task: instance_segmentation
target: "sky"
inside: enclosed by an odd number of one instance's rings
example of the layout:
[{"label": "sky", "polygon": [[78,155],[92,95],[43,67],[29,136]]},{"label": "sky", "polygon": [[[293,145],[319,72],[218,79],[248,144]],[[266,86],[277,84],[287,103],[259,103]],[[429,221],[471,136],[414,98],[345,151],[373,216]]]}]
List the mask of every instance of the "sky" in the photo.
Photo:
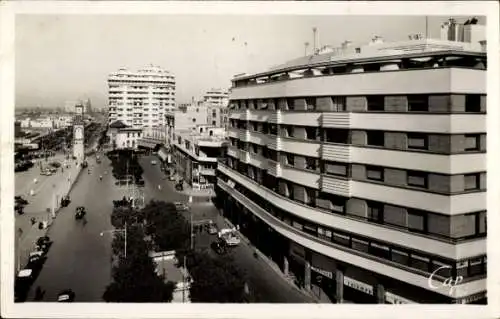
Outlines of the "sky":
[{"label": "sky", "polygon": [[[287,15],[160,15],[17,15],[15,37],[16,107],[64,107],[67,102],[90,97],[93,107],[105,107],[107,99],[107,75],[123,67],[135,69],[151,64],[157,65],[173,73],[176,78],[177,103],[189,102],[192,97],[199,98],[210,88],[229,88],[234,74],[262,72],[273,66],[304,55],[304,42],[311,43],[308,54],[312,51],[313,36],[312,27],[318,28],[320,45],[339,46],[344,40],[350,40],[355,44],[367,43],[375,34],[381,36],[387,41],[406,40],[411,33],[425,33],[425,16],[309,16]],[[440,24],[449,17],[429,17],[428,22],[428,32],[431,38],[439,38]],[[460,22],[466,21],[465,17],[454,17]]]}]

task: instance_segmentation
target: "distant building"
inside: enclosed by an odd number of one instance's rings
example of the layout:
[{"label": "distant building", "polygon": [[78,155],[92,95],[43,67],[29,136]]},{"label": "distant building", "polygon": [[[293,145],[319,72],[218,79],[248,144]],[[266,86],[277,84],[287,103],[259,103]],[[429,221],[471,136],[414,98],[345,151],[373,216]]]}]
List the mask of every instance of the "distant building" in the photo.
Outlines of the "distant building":
[{"label": "distant building", "polygon": [[173,139],[174,131],[194,131],[198,125],[204,125],[211,124],[208,121],[208,109],[205,103],[198,103],[196,102],[185,106],[181,109],[171,112],[167,112],[166,117],[166,126],[167,144],[171,144]]},{"label": "distant building", "polygon": [[155,66],[149,66],[137,71],[131,71],[123,68],[109,75],[108,80],[108,101],[109,123],[119,120],[125,124],[134,128],[159,127],[165,125],[165,113],[170,110],[174,110],[175,106],[175,92],[176,86],[175,77],[170,72]]},{"label": "distant building", "polygon": [[140,139],[142,135],[142,129],[134,128],[122,128],[117,130],[116,137],[116,149],[129,149],[136,150],[138,147],[138,139]]},{"label": "distant building", "polygon": [[215,171],[217,167],[217,159],[225,156],[225,152],[227,144],[226,135],[224,128],[214,127],[207,125],[199,125],[193,130],[176,131],[174,135],[174,141],[172,145],[173,160],[177,172],[194,190],[213,189],[216,182]]}]

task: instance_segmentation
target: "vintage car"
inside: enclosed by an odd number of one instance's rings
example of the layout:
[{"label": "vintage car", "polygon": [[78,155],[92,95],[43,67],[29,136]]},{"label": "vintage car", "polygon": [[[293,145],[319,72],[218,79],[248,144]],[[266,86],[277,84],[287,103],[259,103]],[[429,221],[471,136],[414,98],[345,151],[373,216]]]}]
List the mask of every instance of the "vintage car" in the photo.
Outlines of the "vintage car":
[{"label": "vintage car", "polygon": [[82,206],[80,206],[76,208],[75,220],[76,219],[82,219],[86,214],[85,208]]},{"label": "vintage car", "polygon": [[58,294],[58,302],[73,302],[75,299],[75,294],[71,289],[67,289],[62,291]]}]

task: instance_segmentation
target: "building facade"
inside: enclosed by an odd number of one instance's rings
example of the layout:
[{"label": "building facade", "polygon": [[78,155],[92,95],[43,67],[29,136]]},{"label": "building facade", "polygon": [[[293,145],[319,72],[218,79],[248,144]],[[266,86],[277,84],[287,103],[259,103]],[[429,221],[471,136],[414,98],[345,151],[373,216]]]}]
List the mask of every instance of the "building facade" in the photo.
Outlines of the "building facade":
[{"label": "building facade", "polygon": [[171,147],[173,153],[172,157],[177,174],[195,190],[204,190],[208,189],[213,190],[216,183],[215,173],[217,166],[217,159],[225,156],[225,150],[227,145],[227,141],[225,137],[225,129],[214,127],[207,125],[198,125],[194,131],[189,130],[183,131],[176,131],[174,141]]},{"label": "building facade", "polygon": [[166,137],[168,145],[172,144],[174,140],[174,133],[178,131],[188,131],[195,132],[197,126],[202,125],[209,125],[208,120],[208,109],[206,104],[202,103],[191,103],[193,104],[184,105],[183,109],[178,109],[174,111],[167,112],[166,117]]},{"label": "building facade", "polygon": [[133,128],[160,127],[165,125],[165,116],[166,112],[175,108],[175,94],[176,84],[174,75],[165,70],[155,66],[149,66],[137,71],[130,71],[126,69],[122,69],[109,75],[108,80],[108,99],[109,124],[118,120]]},{"label": "building facade", "polygon": [[142,129],[132,128],[123,128],[117,130],[116,135],[116,149],[126,149],[137,150],[138,146],[138,141],[143,135]]},{"label": "building facade", "polygon": [[[384,44],[379,43],[344,53],[345,48],[326,54],[302,58],[258,74],[235,77],[230,97],[230,120],[228,157],[217,165],[217,204],[253,243],[280,266],[285,274],[296,278],[302,286],[335,302],[352,301],[358,303],[484,303],[486,299],[486,56],[476,45],[445,41],[421,39],[402,43]],[[444,283],[451,278],[456,281],[452,290]]]},{"label": "building facade", "polygon": [[203,102],[207,107],[207,124],[218,127],[228,127],[229,120],[228,119],[228,108],[229,96],[228,92],[221,89],[212,89],[205,93],[203,98]]}]

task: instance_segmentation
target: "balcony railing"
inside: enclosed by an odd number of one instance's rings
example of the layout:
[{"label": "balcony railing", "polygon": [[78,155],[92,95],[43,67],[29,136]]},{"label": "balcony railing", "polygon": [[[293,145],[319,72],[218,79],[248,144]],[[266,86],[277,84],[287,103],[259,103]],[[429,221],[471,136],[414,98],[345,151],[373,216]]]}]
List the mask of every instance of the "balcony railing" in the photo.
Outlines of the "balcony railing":
[{"label": "balcony railing", "polygon": [[239,156],[238,149],[234,146],[229,146],[227,150],[227,154],[232,157],[235,158],[239,158]]},{"label": "balcony railing", "polygon": [[352,146],[348,145],[338,144],[323,143],[321,147],[321,158],[324,160],[334,161],[341,162],[351,162],[351,158]]},{"label": "balcony railing", "polygon": [[250,162],[250,158],[249,153],[248,151],[240,150],[239,151],[239,159],[243,162],[248,164]]},{"label": "balcony railing", "polygon": [[246,142],[250,141],[250,134],[248,130],[244,129],[240,129],[238,132],[238,137],[241,141]]},{"label": "balcony railing", "polygon": [[282,138],[276,135],[267,135],[267,144],[268,148],[275,150],[281,150],[282,146],[281,139]]},{"label": "balcony railing", "polygon": [[281,177],[281,164],[278,162],[268,159],[268,174],[272,175],[276,177]]},{"label": "balcony railing", "polygon": [[321,115],[321,125],[326,128],[343,128],[347,129],[350,128],[351,118],[351,113],[349,112],[326,112]]},{"label": "balcony railing", "polygon": [[336,178],[328,175],[321,175],[320,184],[323,192],[346,197],[351,197],[351,180],[347,179]]}]

